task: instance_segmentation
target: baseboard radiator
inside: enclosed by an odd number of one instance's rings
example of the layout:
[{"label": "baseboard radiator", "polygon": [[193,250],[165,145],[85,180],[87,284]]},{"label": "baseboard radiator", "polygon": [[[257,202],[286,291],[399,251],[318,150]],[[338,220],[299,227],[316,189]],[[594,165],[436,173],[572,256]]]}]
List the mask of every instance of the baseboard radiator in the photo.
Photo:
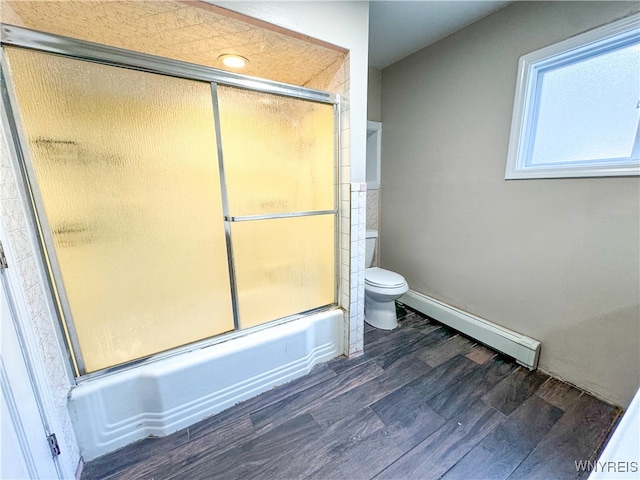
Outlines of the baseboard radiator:
[{"label": "baseboard radiator", "polygon": [[423,294],[410,290],[397,301],[432,318],[437,321],[454,329],[488,346],[513,358],[520,364],[531,370],[537,369],[541,345],[539,341],[523,335],[466,312]]}]

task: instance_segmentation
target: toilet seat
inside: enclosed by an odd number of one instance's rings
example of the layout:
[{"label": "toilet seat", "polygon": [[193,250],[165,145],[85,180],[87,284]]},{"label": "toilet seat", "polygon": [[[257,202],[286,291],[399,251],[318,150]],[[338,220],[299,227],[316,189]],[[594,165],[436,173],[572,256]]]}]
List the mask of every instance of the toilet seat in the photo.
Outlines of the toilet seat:
[{"label": "toilet seat", "polygon": [[397,273],[377,267],[365,269],[365,285],[385,289],[383,288],[394,289],[406,285],[406,281],[403,276]]}]

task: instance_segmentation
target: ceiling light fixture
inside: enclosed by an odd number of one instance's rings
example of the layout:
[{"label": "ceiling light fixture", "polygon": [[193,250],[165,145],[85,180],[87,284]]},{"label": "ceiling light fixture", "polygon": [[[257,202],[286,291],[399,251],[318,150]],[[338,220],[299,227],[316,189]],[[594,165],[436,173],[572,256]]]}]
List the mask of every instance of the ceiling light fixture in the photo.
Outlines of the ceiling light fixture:
[{"label": "ceiling light fixture", "polygon": [[241,68],[245,66],[249,61],[248,59],[239,55],[233,54],[223,54],[218,57],[218,60],[222,62],[225,66],[232,68]]}]

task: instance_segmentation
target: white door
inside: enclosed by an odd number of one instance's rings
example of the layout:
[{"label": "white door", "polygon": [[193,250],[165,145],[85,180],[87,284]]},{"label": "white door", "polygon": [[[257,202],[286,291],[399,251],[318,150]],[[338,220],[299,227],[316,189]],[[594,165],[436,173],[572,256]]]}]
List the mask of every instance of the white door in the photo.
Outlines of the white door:
[{"label": "white door", "polygon": [[16,329],[15,311],[9,299],[8,281],[5,270],[0,269],[0,280],[1,326],[0,335],[1,339],[0,362],[1,413],[0,422],[1,438],[0,479],[54,479],[59,478],[47,439],[47,435],[37,397],[21,347],[19,334]]}]

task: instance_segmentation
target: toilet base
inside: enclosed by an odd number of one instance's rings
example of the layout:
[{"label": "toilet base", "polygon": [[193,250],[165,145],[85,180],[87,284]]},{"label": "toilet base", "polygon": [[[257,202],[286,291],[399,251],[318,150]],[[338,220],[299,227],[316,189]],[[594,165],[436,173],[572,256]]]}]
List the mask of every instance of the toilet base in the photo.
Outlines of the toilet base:
[{"label": "toilet base", "polygon": [[365,322],[374,327],[385,330],[394,330],[398,325],[395,300],[379,301],[365,294]]}]

